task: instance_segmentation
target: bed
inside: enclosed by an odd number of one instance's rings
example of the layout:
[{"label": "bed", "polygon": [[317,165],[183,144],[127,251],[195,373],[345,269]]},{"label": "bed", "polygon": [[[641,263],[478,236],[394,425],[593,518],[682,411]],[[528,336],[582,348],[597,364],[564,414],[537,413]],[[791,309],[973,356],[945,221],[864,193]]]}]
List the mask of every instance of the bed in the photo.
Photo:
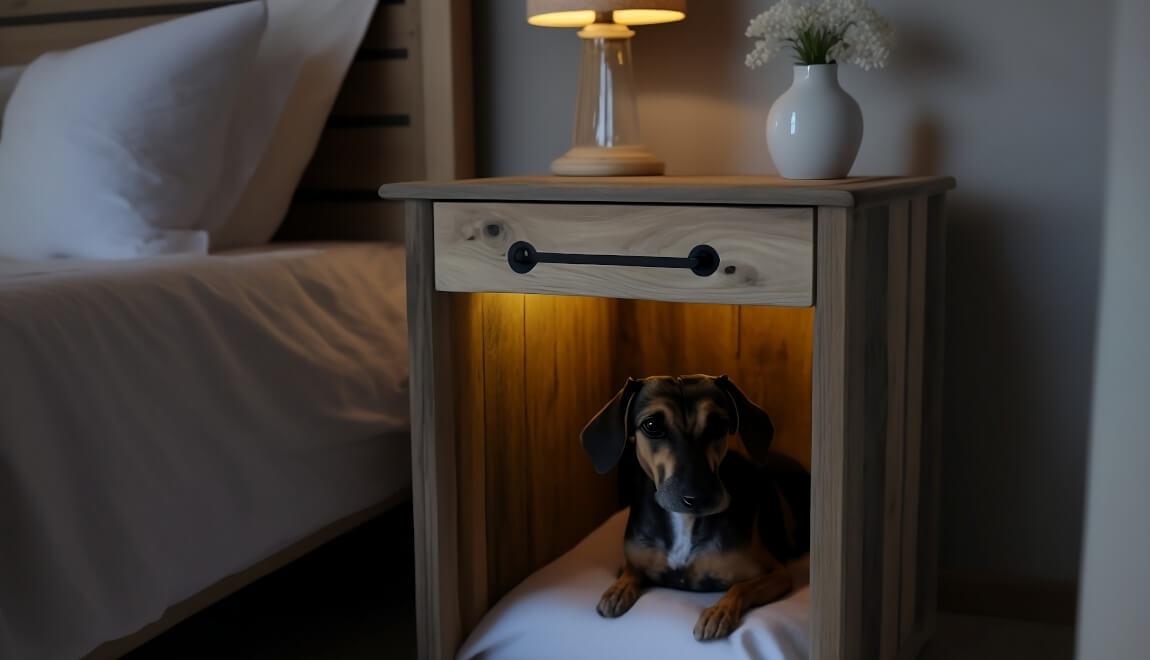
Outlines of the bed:
[{"label": "bed", "polygon": [[402,498],[410,486],[402,255],[396,245],[368,244],[315,247],[276,247],[243,254],[106,263],[0,263],[0,364],[6,365],[0,383],[0,499],[6,531],[4,562],[0,563],[0,608],[6,619],[0,646],[13,658],[79,657],[106,640],[126,635],[219,580],[274,555],[334,521]]},{"label": "bed", "polygon": [[[410,497],[411,477],[404,284],[402,209],[377,200],[374,189],[383,181],[466,176],[470,168],[466,67],[458,66],[467,50],[466,17],[452,0],[380,2],[356,40],[312,142],[281,141],[285,149],[306,149],[305,159],[277,216],[274,241],[258,247],[119,261],[0,259],[0,599],[0,658],[116,658],[204,607]],[[33,0],[0,6],[0,107],[12,93],[12,65],[25,65],[47,51],[67,49],[233,3],[165,0]]]}]

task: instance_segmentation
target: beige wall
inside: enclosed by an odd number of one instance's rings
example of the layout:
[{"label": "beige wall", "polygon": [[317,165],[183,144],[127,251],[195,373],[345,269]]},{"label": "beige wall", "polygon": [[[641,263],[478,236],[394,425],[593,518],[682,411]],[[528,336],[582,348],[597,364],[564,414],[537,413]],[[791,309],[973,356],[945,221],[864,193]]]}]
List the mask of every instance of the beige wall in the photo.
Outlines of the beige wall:
[{"label": "beige wall", "polygon": [[[1111,3],[1038,0],[880,0],[874,3],[894,22],[901,42],[891,67],[878,73],[844,69],[843,84],[863,106],[867,130],[855,173],[945,173],[959,177],[951,206],[949,305],[943,552],[943,567],[1055,579],[1076,577],[1079,555],[1102,202]],[[642,120],[648,144],[667,160],[670,173],[765,173],[773,170],[763,142],[763,125],[769,104],[789,85],[790,68],[782,63],[754,73],[743,67],[746,20],[770,4],[765,0],[692,0],[686,23],[640,29],[634,45],[640,80]],[[528,27],[520,0],[476,0],[480,170],[485,175],[539,173],[568,146],[579,42],[572,32]]]},{"label": "beige wall", "polygon": [[1150,332],[1150,188],[1147,184],[1150,167],[1150,130],[1146,130],[1150,109],[1150,45],[1144,32],[1150,25],[1150,4],[1142,0],[1121,0],[1116,18],[1117,45],[1114,55],[1110,145],[1102,286],[1090,459],[1088,507],[1077,657],[1084,659],[1136,660],[1150,656],[1150,630],[1146,609],[1150,591],[1150,571],[1146,566],[1150,553],[1150,524],[1147,512],[1150,495],[1150,353],[1147,343]]}]

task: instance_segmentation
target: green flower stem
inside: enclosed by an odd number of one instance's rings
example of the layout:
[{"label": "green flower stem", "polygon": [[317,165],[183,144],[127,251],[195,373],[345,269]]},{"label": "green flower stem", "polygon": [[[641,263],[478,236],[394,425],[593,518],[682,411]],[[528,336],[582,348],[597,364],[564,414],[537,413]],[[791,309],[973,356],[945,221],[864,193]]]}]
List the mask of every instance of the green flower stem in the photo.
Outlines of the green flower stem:
[{"label": "green flower stem", "polygon": [[810,27],[801,30],[796,38],[786,40],[791,46],[795,53],[797,65],[817,65],[835,63],[828,56],[831,49],[843,40],[843,33],[832,32],[824,28]]}]

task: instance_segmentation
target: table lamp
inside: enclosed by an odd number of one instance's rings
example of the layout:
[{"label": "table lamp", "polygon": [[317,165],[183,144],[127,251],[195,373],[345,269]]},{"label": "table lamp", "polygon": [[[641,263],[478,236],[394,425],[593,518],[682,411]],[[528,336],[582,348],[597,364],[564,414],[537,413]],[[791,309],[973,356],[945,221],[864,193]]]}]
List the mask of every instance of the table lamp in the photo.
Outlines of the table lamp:
[{"label": "table lamp", "polygon": [[567,176],[634,176],[663,174],[664,164],[641,145],[631,54],[630,40],[635,34],[629,27],[679,21],[685,18],[686,0],[527,0],[528,22],[535,26],[581,28],[578,34],[583,41],[583,52],[576,106],[573,145],[567,153],[552,163],[553,174]]}]

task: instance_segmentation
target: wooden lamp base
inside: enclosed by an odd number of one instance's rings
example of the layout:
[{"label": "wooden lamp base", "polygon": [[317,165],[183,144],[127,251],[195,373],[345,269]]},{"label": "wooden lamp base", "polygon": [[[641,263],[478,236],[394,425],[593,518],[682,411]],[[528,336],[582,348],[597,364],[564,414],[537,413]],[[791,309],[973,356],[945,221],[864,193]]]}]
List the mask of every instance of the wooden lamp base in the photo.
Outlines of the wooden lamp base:
[{"label": "wooden lamp base", "polygon": [[642,146],[633,145],[614,147],[574,147],[552,163],[552,173],[561,176],[655,176],[664,174],[664,163]]}]

